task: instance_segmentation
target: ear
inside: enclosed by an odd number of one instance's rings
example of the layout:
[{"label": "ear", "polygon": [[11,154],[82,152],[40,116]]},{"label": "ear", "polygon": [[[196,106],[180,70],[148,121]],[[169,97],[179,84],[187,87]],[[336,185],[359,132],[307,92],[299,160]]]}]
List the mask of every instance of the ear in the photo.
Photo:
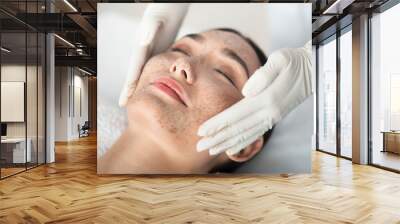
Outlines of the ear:
[{"label": "ear", "polygon": [[263,136],[260,136],[258,139],[248,146],[239,152],[233,155],[230,155],[226,154],[230,160],[232,160],[236,162],[244,162],[249,160],[252,158],[262,149],[264,141]]}]

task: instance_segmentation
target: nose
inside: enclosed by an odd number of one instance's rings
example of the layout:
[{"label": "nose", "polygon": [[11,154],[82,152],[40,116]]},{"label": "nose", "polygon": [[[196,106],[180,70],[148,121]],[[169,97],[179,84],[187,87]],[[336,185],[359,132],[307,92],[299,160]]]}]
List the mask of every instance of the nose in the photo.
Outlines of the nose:
[{"label": "nose", "polygon": [[173,63],[172,64],[170,68],[170,72],[172,73],[180,79],[184,79],[187,83],[192,84],[194,83],[195,79],[195,75],[193,69],[192,63],[190,60],[190,59],[183,58],[179,58]]}]

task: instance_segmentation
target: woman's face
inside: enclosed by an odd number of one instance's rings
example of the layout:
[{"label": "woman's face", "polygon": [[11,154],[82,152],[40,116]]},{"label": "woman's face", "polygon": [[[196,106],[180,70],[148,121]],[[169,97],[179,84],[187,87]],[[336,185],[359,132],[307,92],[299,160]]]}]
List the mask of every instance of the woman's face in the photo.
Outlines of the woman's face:
[{"label": "woman's face", "polygon": [[149,59],[143,69],[135,91],[128,104],[128,117],[130,125],[139,125],[142,130],[152,136],[156,142],[178,161],[195,167],[199,167],[217,159],[222,160],[227,158],[219,156],[210,156],[206,151],[200,153],[196,151],[196,144],[199,139],[197,132],[200,125],[205,121],[243,98],[241,91],[248,78],[260,65],[257,55],[251,46],[240,36],[234,33],[216,30],[212,30],[196,34],[188,35],[175,42],[168,50]]}]

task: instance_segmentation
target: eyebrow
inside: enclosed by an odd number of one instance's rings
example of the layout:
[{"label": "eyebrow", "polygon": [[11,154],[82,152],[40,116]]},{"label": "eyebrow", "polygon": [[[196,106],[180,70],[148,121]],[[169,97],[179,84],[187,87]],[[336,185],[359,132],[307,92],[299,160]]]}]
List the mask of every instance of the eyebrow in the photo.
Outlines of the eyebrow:
[{"label": "eyebrow", "polygon": [[187,38],[186,37],[196,41],[199,42],[203,42],[205,41],[205,37],[204,36],[200,34],[195,34],[196,33],[192,34],[189,34],[184,36],[183,38]]},{"label": "eyebrow", "polygon": [[[222,52],[224,55],[240,64],[246,72],[247,77],[249,77],[249,71],[247,66],[243,59],[240,57],[233,51],[227,48],[223,48],[222,51]],[[183,38],[187,37],[197,42],[199,42],[201,43],[205,41],[205,37],[203,35],[194,33],[193,34],[189,34],[184,36]]]},{"label": "eyebrow", "polygon": [[230,59],[234,60],[240,64],[246,72],[247,77],[249,77],[249,71],[247,66],[243,59],[238,56],[235,52],[227,48],[223,48],[225,49],[222,49],[223,54],[230,58]]}]

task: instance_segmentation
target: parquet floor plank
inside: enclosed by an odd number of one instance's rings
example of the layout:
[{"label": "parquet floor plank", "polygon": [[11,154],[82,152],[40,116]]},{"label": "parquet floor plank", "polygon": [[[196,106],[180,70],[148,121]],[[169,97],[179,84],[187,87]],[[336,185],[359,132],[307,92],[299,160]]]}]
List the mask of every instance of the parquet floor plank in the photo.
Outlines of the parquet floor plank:
[{"label": "parquet floor plank", "polygon": [[343,223],[400,223],[400,175],[372,167],[353,164],[349,161],[318,152],[313,152],[313,173],[297,175],[278,175],[262,176],[258,175],[224,176],[151,176],[107,175],[100,176],[96,174],[96,138],[92,136],[81,140],[56,144],[56,163],[42,166],[0,181],[0,223],[165,223]]}]

